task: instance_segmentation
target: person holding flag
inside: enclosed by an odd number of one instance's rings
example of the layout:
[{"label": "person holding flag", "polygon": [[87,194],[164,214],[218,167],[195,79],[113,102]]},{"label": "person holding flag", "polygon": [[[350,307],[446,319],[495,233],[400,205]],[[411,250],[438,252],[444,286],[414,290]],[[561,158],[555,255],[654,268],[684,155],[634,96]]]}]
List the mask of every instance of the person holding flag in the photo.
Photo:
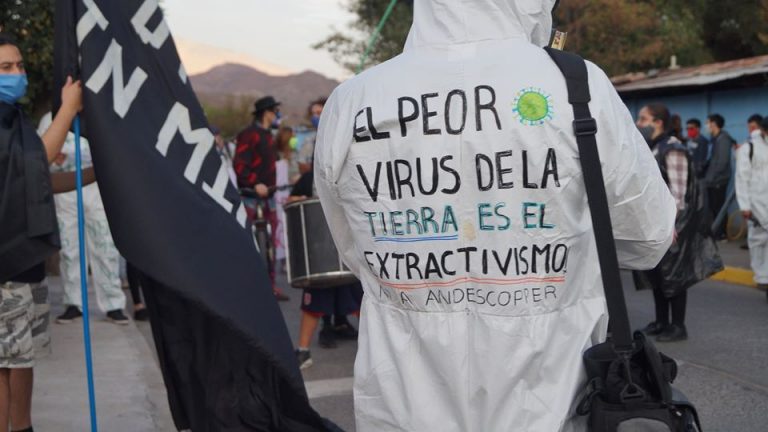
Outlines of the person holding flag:
[{"label": "person holding flag", "polygon": [[[0,33],[0,173],[0,257],[0,366],[0,432],[7,432],[9,423],[14,432],[32,432],[31,409],[35,353],[32,334],[32,321],[35,313],[32,293],[45,277],[45,259],[60,248],[53,193],[61,188],[51,181],[48,166],[60,152],[73,120],[82,107],[82,92],[80,82],[68,77],[61,91],[62,106],[45,132],[40,137],[17,104],[26,93],[27,79],[22,56],[17,44],[10,36]],[[62,189],[73,189],[71,184]]]},{"label": "person holding flag", "polygon": [[[82,77],[84,110],[81,116],[82,134],[94,144],[90,151],[114,242],[124,258],[143,273],[141,283],[174,424],[178,430],[209,431],[286,431],[323,432],[334,428],[312,409],[283,316],[273,293],[267,268],[259,257],[245,209],[236,186],[230,182],[228,168],[215,148],[215,139],[176,50],[176,46],[157,0],[56,0],[55,9],[54,82],[62,82],[72,70]],[[263,182],[274,182],[274,167],[263,168],[272,174],[250,178],[240,186],[248,186],[264,197],[270,194]]]}]

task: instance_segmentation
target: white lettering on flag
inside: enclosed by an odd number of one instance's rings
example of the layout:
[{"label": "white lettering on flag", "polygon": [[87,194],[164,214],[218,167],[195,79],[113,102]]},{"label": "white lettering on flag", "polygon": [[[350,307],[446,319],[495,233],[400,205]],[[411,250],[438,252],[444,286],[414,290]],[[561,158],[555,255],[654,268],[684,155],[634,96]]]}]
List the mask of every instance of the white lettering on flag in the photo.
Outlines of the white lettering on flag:
[{"label": "white lettering on flag", "polygon": [[204,160],[206,156],[212,148],[214,143],[214,137],[208,128],[203,128],[192,130],[188,110],[185,106],[178,102],[176,102],[170,111],[166,120],[162,128],[159,133],[156,148],[163,156],[166,156],[170,145],[177,132],[180,133],[185,142],[195,146],[191,157],[187,164],[184,174],[188,181],[195,184],[201,170]]},{"label": "white lettering on flag", "polygon": [[233,205],[224,197],[227,186],[230,184],[230,180],[226,166],[222,163],[221,163],[213,186],[210,186],[204,182],[202,186],[203,190],[228,212],[231,212]]},{"label": "white lettering on flag", "polygon": [[180,63],[179,69],[178,74],[179,72],[179,76],[183,83],[186,84],[187,82],[188,76],[183,64]]},{"label": "white lettering on flag", "polygon": [[246,225],[247,214],[245,210],[244,205],[241,203],[238,208],[237,212],[236,213],[236,218],[239,224],[245,229]]},{"label": "white lettering on flag", "polygon": [[160,49],[170,35],[169,29],[164,19],[161,19],[155,30],[151,31],[147,28],[147,24],[155,12],[159,7],[157,0],[146,0],[131,19],[131,23],[143,42],[152,46],[156,49]]},{"label": "white lettering on flag", "polygon": [[113,39],[101,63],[86,82],[86,87],[95,93],[99,93],[103,88],[107,81],[112,77],[113,86],[113,109],[121,118],[125,117],[138,93],[141,87],[146,80],[148,76],[142,69],[138,67],[133,71],[127,84],[124,84],[123,73],[122,47]]},{"label": "white lettering on flag", "polygon": [[85,38],[93,29],[98,24],[103,31],[107,28],[109,23],[93,0],[83,0],[83,4],[87,8],[85,13],[78,22],[76,29],[76,33],[78,41],[78,46],[80,46]]}]

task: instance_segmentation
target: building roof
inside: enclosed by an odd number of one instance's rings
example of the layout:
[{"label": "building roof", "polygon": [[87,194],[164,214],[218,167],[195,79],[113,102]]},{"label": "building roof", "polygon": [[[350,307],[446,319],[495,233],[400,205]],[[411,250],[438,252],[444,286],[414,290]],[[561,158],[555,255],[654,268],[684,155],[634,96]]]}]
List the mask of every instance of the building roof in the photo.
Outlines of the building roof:
[{"label": "building roof", "polygon": [[704,86],[750,75],[768,73],[768,55],[749,58],[676,69],[653,70],[646,72],[636,72],[618,76],[611,79],[618,92],[622,93],[674,87],[689,87]]}]

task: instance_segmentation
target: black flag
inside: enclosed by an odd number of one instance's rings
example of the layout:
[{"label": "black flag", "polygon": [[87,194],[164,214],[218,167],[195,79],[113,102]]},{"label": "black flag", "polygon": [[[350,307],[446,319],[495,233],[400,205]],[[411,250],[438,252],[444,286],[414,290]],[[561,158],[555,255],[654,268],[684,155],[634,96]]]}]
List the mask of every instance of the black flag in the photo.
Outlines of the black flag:
[{"label": "black flag", "polygon": [[152,319],[152,326],[176,428],[196,431],[325,431],[322,420],[310,407],[285,323],[273,295],[269,278],[256,250],[239,196],[214,148],[214,139],[185,73],[157,0],[56,0],[56,80],[60,85],[68,74],[77,74],[83,83],[83,134],[89,138],[98,182],[114,240],[124,257],[148,276],[144,288]]}]

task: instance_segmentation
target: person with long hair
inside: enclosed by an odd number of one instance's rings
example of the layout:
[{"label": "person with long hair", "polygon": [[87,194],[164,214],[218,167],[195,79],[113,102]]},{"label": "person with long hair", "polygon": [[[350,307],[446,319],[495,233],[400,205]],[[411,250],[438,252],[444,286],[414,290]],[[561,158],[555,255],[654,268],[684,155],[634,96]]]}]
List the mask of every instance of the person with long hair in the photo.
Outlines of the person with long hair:
[{"label": "person with long hair", "polygon": [[705,255],[714,257],[712,262],[718,258],[716,246],[711,236],[702,235],[701,226],[706,226],[711,221],[707,212],[703,210],[702,194],[699,189],[694,166],[690,154],[680,140],[674,136],[672,118],[667,107],[659,103],[651,103],[642,108],[638,114],[637,127],[648,143],[656,159],[663,176],[675,201],[677,209],[676,224],[676,241],[661,261],[654,269],[646,271],[635,271],[633,275],[638,289],[652,289],[655,307],[655,320],[647,325],[643,330],[646,334],[655,336],[658,342],[670,342],[686,340],[688,336],[685,321],[688,288],[709,275],[702,276],[702,272],[707,274],[710,269],[694,268],[697,262],[685,253],[696,254],[700,257]]}]

